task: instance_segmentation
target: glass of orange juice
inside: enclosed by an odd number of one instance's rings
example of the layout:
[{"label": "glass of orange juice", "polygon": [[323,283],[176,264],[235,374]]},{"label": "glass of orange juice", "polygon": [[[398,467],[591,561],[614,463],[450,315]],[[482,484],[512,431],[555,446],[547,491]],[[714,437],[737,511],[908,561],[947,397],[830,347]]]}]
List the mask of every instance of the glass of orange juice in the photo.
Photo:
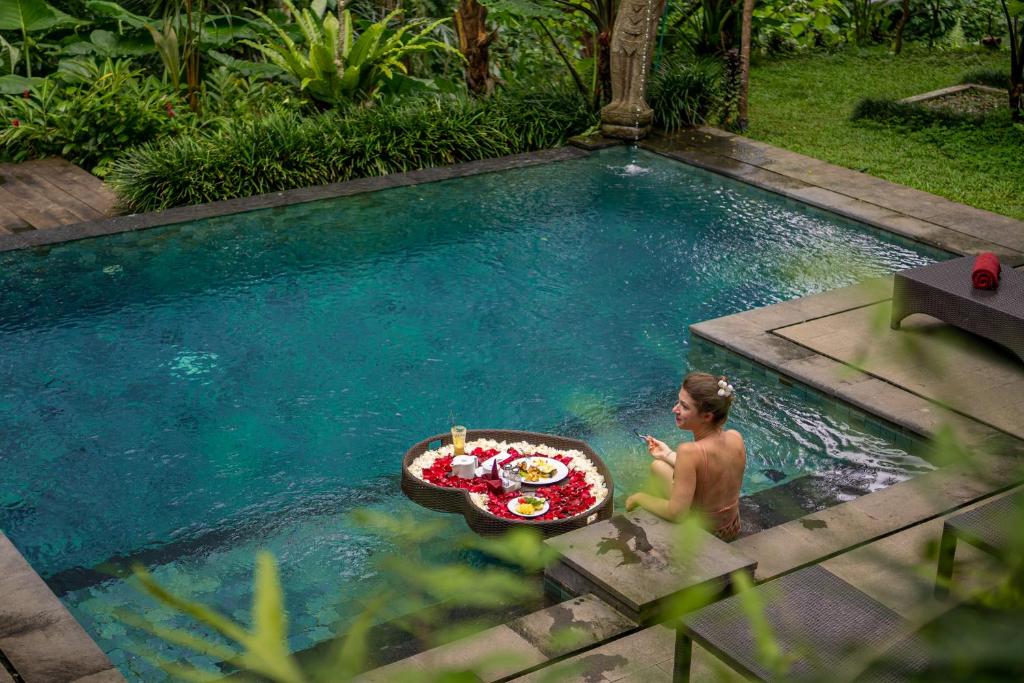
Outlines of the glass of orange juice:
[{"label": "glass of orange juice", "polygon": [[454,455],[463,455],[465,452],[466,427],[461,425],[455,425],[451,427],[452,441],[454,449]]}]

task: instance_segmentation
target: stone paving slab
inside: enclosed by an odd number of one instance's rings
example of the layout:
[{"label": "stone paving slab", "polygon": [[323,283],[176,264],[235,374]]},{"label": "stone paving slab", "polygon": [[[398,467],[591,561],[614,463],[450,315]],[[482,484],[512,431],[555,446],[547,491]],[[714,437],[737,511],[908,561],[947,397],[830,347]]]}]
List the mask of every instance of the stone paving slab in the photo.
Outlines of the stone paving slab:
[{"label": "stone paving slab", "polygon": [[1019,438],[1024,438],[1024,366],[1015,355],[995,344],[923,314],[916,314],[905,319],[900,330],[891,330],[885,322],[889,319],[890,301],[837,313],[830,316],[773,330],[775,334],[827,357],[858,368],[882,380]]},{"label": "stone paving slab", "polygon": [[546,544],[558,552],[562,563],[605,591],[616,600],[616,606],[624,605],[628,617],[647,624],[666,603],[688,589],[698,586],[707,586],[717,590],[725,590],[729,575],[735,571],[752,570],[754,562],[710,534],[703,533],[695,550],[682,556],[675,553],[678,526],[660,519],[644,510],[614,517],[546,540]]},{"label": "stone paving slab", "polygon": [[[513,679],[513,683],[539,683],[543,681],[556,681],[560,683],[671,683],[674,654],[674,632],[665,626],[656,626],[604,645],[589,652],[550,666],[528,675]],[[736,683],[746,680],[698,645],[694,645],[692,656],[691,681],[695,683]]]},{"label": "stone paving slab", "polygon": [[[797,343],[776,332],[783,328],[792,329],[802,323],[814,323],[813,330],[806,335],[811,339],[832,333],[826,325],[831,316],[851,312],[887,302],[891,296],[892,277],[885,277],[852,286],[690,325],[691,334],[710,341],[814,388],[823,393],[846,401],[861,409],[923,436],[929,436],[942,426],[951,426],[965,444],[979,444],[987,442],[1000,432],[972,418],[945,409],[924,397]],[[867,320],[870,324],[866,329],[848,330],[843,342],[850,344],[862,343],[873,338],[868,332],[878,328],[874,320]],[[876,313],[885,319],[885,311]]]},{"label": "stone paving slab", "polygon": [[675,631],[663,626],[655,626],[606,644],[600,647],[533,673],[514,679],[514,683],[537,683],[544,680],[564,682],[577,681],[591,683],[609,683],[622,680],[631,675],[661,675],[650,671],[651,667],[674,657]]},{"label": "stone paving slab", "polygon": [[0,666],[0,683],[15,683],[13,677],[4,669]]},{"label": "stone paving slab", "polygon": [[102,672],[111,681],[124,681],[106,656],[25,560],[6,536],[0,533],[0,612],[0,649],[26,683],[49,683],[53,681],[72,681]]},{"label": "stone paving slab", "polygon": [[112,668],[95,674],[76,679],[70,683],[124,683],[125,680],[118,670]]},{"label": "stone paving slab", "polygon": [[[943,519],[937,519],[919,525],[825,561],[822,566],[910,621],[920,623],[937,616],[952,606],[953,602],[935,600],[934,593],[937,560],[930,548],[937,546],[943,527]],[[997,566],[991,557],[967,544],[957,547],[954,584],[964,594],[990,585],[985,579],[994,575]]]},{"label": "stone paving slab", "polygon": [[546,655],[506,625],[501,625],[362,674],[355,679],[364,683],[388,683],[404,676],[412,676],[419,672],[428,672],[449,669],[466,669],[474,671],[481,681],[489,682],[501,680],[539,665],[548,660]]},{"label": "stone paving slab", "polygon": [[494,680],[511,676],[535,667],[539,663],[557,659],[585,650],[605,641],[614,639],[637,630],[638,624],[591,594],[584,594],[555,605],[512,620],[505,624],[368,672],[359,679],[366,681],[388,681],[400,674],[408,674],[434,666],[471,666],[477,663],[477,659],[495,651],[504,652],[506,647],[512,659],[504,665],[484,667],[479,673],[482,680]]},{"label": "stone paving slab", "polygon": [[635,622],[592,594],[586,594],[508,622],[507,626],[537,648],[549,659],[554,659],[604,641],[612,639],[639,628]]},{"label": "stone paving slab", "polygon": [[953,511],[988,496],[993,495],[1019,482],[1022,476],[1021,461],[1002,458],[981,463],[977,471],[964,466],[947,468],[923,474],[873,493],[735,541],[731,545],[759,562],[754,576],[757,581],[764,581],[814,563],[821,562],[846,551]]}]

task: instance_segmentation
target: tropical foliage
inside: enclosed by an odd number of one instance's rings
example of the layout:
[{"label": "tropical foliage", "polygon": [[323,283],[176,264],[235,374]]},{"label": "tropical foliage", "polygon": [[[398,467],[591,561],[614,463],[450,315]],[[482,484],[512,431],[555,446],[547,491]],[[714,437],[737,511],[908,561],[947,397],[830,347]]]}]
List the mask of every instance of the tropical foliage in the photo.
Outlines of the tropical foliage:
[{"label": "tropical foliage", "polygon": [[353,19],[350,10],[339,11],[339,16],[325,12],[325,5],[321,5],[322,16],[318,17],[309,9],[297,10],[290,0],[284,0],[284,5],[290,12],[304,39],[301,47],[284,29],[265,13],[255,13],[271,27],[275,41],[266,37],[262,43],[243,39],[242,44],[256,49],[293,78],[301,89],[323,103],[338,106],[354,101],[363,101],[381,92],[392,92],[411,82],[405,62],[415,52],[439,50],[459,55],[458,50],[429,36],[446,20],[414,19],[392,30],[389,26],[403,10],[397,9],[366,27],[358,37],[353,27]]},{"label": "tropical foliage", "polygon": [[108,179],[129,211],[143,211],[245,196],[498,156],[561,145],[568,136],[585,131],[595,120],[586,103],[576,92],[565,88],[498,94],[481,102],[463,95],[424,97],[342,112],[329,112],[313,117],[282,110],[258,119],[240,118],[212,132],[197,131],[137,147],[114,164]]}]

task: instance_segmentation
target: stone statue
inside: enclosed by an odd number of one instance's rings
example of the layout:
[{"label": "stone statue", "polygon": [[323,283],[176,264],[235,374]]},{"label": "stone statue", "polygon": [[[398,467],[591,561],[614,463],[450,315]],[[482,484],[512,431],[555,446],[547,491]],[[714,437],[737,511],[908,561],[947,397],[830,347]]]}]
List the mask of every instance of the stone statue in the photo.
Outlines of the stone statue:
[{"label": "stone statue", "polygon": [[664,7],[663,0],[621,0],[612,35],[610,63],[612,86],[612,101],[601,110],[601,131],[605,136],[633,140],[641,139],[649,132],[654,111],[646,103],[645,96],[659,20]]}]

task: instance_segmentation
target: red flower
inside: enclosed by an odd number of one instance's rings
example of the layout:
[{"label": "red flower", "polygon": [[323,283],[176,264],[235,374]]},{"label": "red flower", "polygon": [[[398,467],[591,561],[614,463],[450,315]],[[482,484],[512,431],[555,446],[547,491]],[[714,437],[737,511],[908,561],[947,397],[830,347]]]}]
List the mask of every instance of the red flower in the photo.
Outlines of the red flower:
[{"label": "red flower", "polygon": [[16,118],[11,120],[11,125],[14,127],[19,127],[20,125],[20,120]]},{"label": "red flower", "polygon": [[26,99],[30,99],[30,91],[29,89],[25,89],[24,91],[23,89],[22,97]]},{"label": "red flower", "polygon": [[165,110],[169,118],[174,118],[176,115],[173,106],[171,102],[165,102]]}]

